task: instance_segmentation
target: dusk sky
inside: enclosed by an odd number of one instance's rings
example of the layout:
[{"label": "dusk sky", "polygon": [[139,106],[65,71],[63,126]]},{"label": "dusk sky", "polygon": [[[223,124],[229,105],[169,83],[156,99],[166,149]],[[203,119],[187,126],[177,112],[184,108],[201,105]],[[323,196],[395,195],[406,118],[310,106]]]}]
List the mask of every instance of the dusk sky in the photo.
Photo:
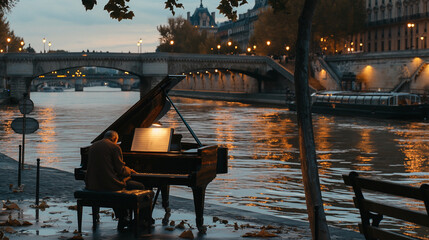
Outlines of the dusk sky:
[{"label": "dusk sky", "polygon": [[[99,0],[97,5],[90,11],[86,11],[80,0],[20,0],[7,16],[11,28],[16,35],[24,38],[26,45],[30,44],[37,52],[43,51],[43,45],[42,38],[46,38],[46,50],[48,50],[48,42],[52,43],[51,50],[59,49],[74,52],[81,52],[81,50],[119,52],[138,52],[137,43],[140,37],[143,41],[142,52],[153,52],[159,44],[159,34],[156,27],[167,24],[167,19],[172,16],[169,10],[164,9],[164,1],[153,1],[131,0],[130,6],[135,15],[134,20],[123,20],[119,22],[110,18],[108,12],[103,10],[106,0]],[[192,14],[200,4],[200,0],[180,0],[184,5],[185,9],[177,9],[175,16],[181,16],[185,18],[188,11]],[[202,3],[211,12],[216,12],[216,22],[222,22],[227,19],[216,9],[220,0],[207,0]],[[254,6],[254,0],[250,0],[249,3],[238,9],[238,13],[243,13]]]}]

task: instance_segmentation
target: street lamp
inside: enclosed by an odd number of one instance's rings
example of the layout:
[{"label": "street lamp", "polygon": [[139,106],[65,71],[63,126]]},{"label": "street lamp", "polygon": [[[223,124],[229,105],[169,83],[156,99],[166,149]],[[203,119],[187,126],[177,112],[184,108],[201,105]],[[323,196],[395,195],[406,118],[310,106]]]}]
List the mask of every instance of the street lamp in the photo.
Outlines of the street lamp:
[{"label": "street lamp", "polygon": [[220,44],[217,45],[218,53],[219,54],[220,54],[220,50],[221,46]]},{"label": "street lamp", "polygon": [[45,47],[46,39],[47,38],[43,38],[42,40],[44,48],[44,53],[46,53]]},{"label": "street lamp", "polygon": [[140,49],[140,53],[142,53],[142,40],[140,37],[139,42],[140,45],[138,46],[140,46],[139,51]]},{"label": "street lamp", "polygon": [[266,42],[267,47],[268,51],[268,54],[266,55],[270,55],[270,51],[269,46],[271,45],[271,41],[269,40],[267,41]]},{"label": "street lamp", "polygon": [[174,40],[170,40],[169,45],[170,43],[171,48],[171,52],[173,52],[173,49],[175,41]]},{"label": "street lamp", "polygon": [[7,40],[6,51],[7,53],[8,51],[8,46],[11,41],[11,38],[8,37],[6,40]]},{"label": "street lamp", "polygon": [[290,48],[290,46],[286,46],[285,48],[286,50],[285,63],[288,63],[288,55]]},{"label": "street lamp", "polygon": [[48,52],[50,52],[50,48],[52,44],[51,43],[50,41],[48,44],[49,49],[48,47]]},{"label": "street lamp", "polygon": [[413,33],[413,29],[415,25],[414,23],[408,23],[407,26],[410,30],[410,39],[411,37],[410,42],[410,49],[414,48],[413,47],[413,36],[412,38]]},{"label": "street lamp", "polygon": [[140,47],[141,43],[139,42],[137,42],[138,53],[140,53]]}]

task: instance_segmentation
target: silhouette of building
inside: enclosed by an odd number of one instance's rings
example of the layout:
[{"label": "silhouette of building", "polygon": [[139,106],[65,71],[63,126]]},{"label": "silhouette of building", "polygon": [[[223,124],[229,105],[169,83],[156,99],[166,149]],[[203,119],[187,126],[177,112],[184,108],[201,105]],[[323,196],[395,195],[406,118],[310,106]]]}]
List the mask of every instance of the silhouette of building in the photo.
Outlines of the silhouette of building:
[{"label": "silhouette of building", "polygon": [[191,17],[190,12],[187,12],[187,21],[188,21],[196,28],[198,28],[199,32],[206,31],[210,34],[214,34],[218,31],[218,27],[215,21],[215,11],[210,14],[207,8],[203,7],[202,0],[201,0],[200,7],[195,9],[195,10],[192,16]]},{"label": "silhouette of building", "polygon": [[241,49],[246,49],[249,45],[249,41],[254,32],[254,24],[258,18],[259,13],[268,7],[268,0],[255,0],[255,4],[253,8],[248,10],[246,13],[240,14],[237,21],[227,21],[220,24],[216,35],[220,38],[222,43],[229,41],[231,41],[238,44]]}]

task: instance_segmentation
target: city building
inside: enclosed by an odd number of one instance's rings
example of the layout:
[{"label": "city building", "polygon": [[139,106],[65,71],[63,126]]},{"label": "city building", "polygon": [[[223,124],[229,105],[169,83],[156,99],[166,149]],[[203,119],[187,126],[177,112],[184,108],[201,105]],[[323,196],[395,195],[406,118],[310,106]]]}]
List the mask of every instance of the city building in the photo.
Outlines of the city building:
[{"label": "city building", "polygon": [[191,17],[190,12],[187,12],[187,21],[189,21],[194,27],[198,28],[199,32],[206,31],[210,34],[214,34],[218,31],[218,27],[215,21],[215,11],[210,14],[207,8],[203,7],[202,0],[201,0],[200,7],[195,9],[195,10],[192,16]]},{"label": "city building", "polygon": [[367,26],[366,31],[352,36],[348,39],[344,45],[344,51],[349,53],[358,52],[374,52],[397,51],[405,50],[428,49],[428,33],[429,11],[428,6],[429,0],[366,0],[367,18],[366,22]]},{"label": "city building", "polygon": [[258,14],[262,11],[268,7],[268,0],[255,0],[255,4],[253,8],[248,10],[246,13],[240,14],[237,21],[227,21],[219,24],[219,27],[216,35],[220,38],[222,43],[226,42],[231,41],[239,45],[240,49],[246,49],[249,45],[249,41],[254,31],[254,24],[258,18]]}]

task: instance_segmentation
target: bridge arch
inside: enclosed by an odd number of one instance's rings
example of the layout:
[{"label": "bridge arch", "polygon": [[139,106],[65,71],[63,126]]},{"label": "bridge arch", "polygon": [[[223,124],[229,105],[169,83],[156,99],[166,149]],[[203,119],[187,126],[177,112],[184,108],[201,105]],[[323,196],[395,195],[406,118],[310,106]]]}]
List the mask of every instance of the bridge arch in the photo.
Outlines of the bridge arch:
[{"label": "bridge arch", "polygon": [[[270,78],[275,79],[274,83],[282,85],[293,82],[293,77],[290,73],[282,72],[273,60],[267,57],[227,55],[176,54],[172,53],[149,53],[143,54],[121,53],[55,53],[41,54],[19,53],[9,53],[0,55],[0,75],[7,80],[10,87],[12,98],[17,100],[22,98],[22,93],[28,92],[32,79],[40,75],[59,70],[64,69],[80,67],[99,67],[115,69],[130,73],[140,78],[140,91],[142,95],[161,80],[167,75],[181,73],[197,69],[228,69],[231,71],[245,74],[256,79],[263,79],[268,83]],[[273,78],[269,73],[272,71],[280,72],[281,78],[277,79]]]}]

